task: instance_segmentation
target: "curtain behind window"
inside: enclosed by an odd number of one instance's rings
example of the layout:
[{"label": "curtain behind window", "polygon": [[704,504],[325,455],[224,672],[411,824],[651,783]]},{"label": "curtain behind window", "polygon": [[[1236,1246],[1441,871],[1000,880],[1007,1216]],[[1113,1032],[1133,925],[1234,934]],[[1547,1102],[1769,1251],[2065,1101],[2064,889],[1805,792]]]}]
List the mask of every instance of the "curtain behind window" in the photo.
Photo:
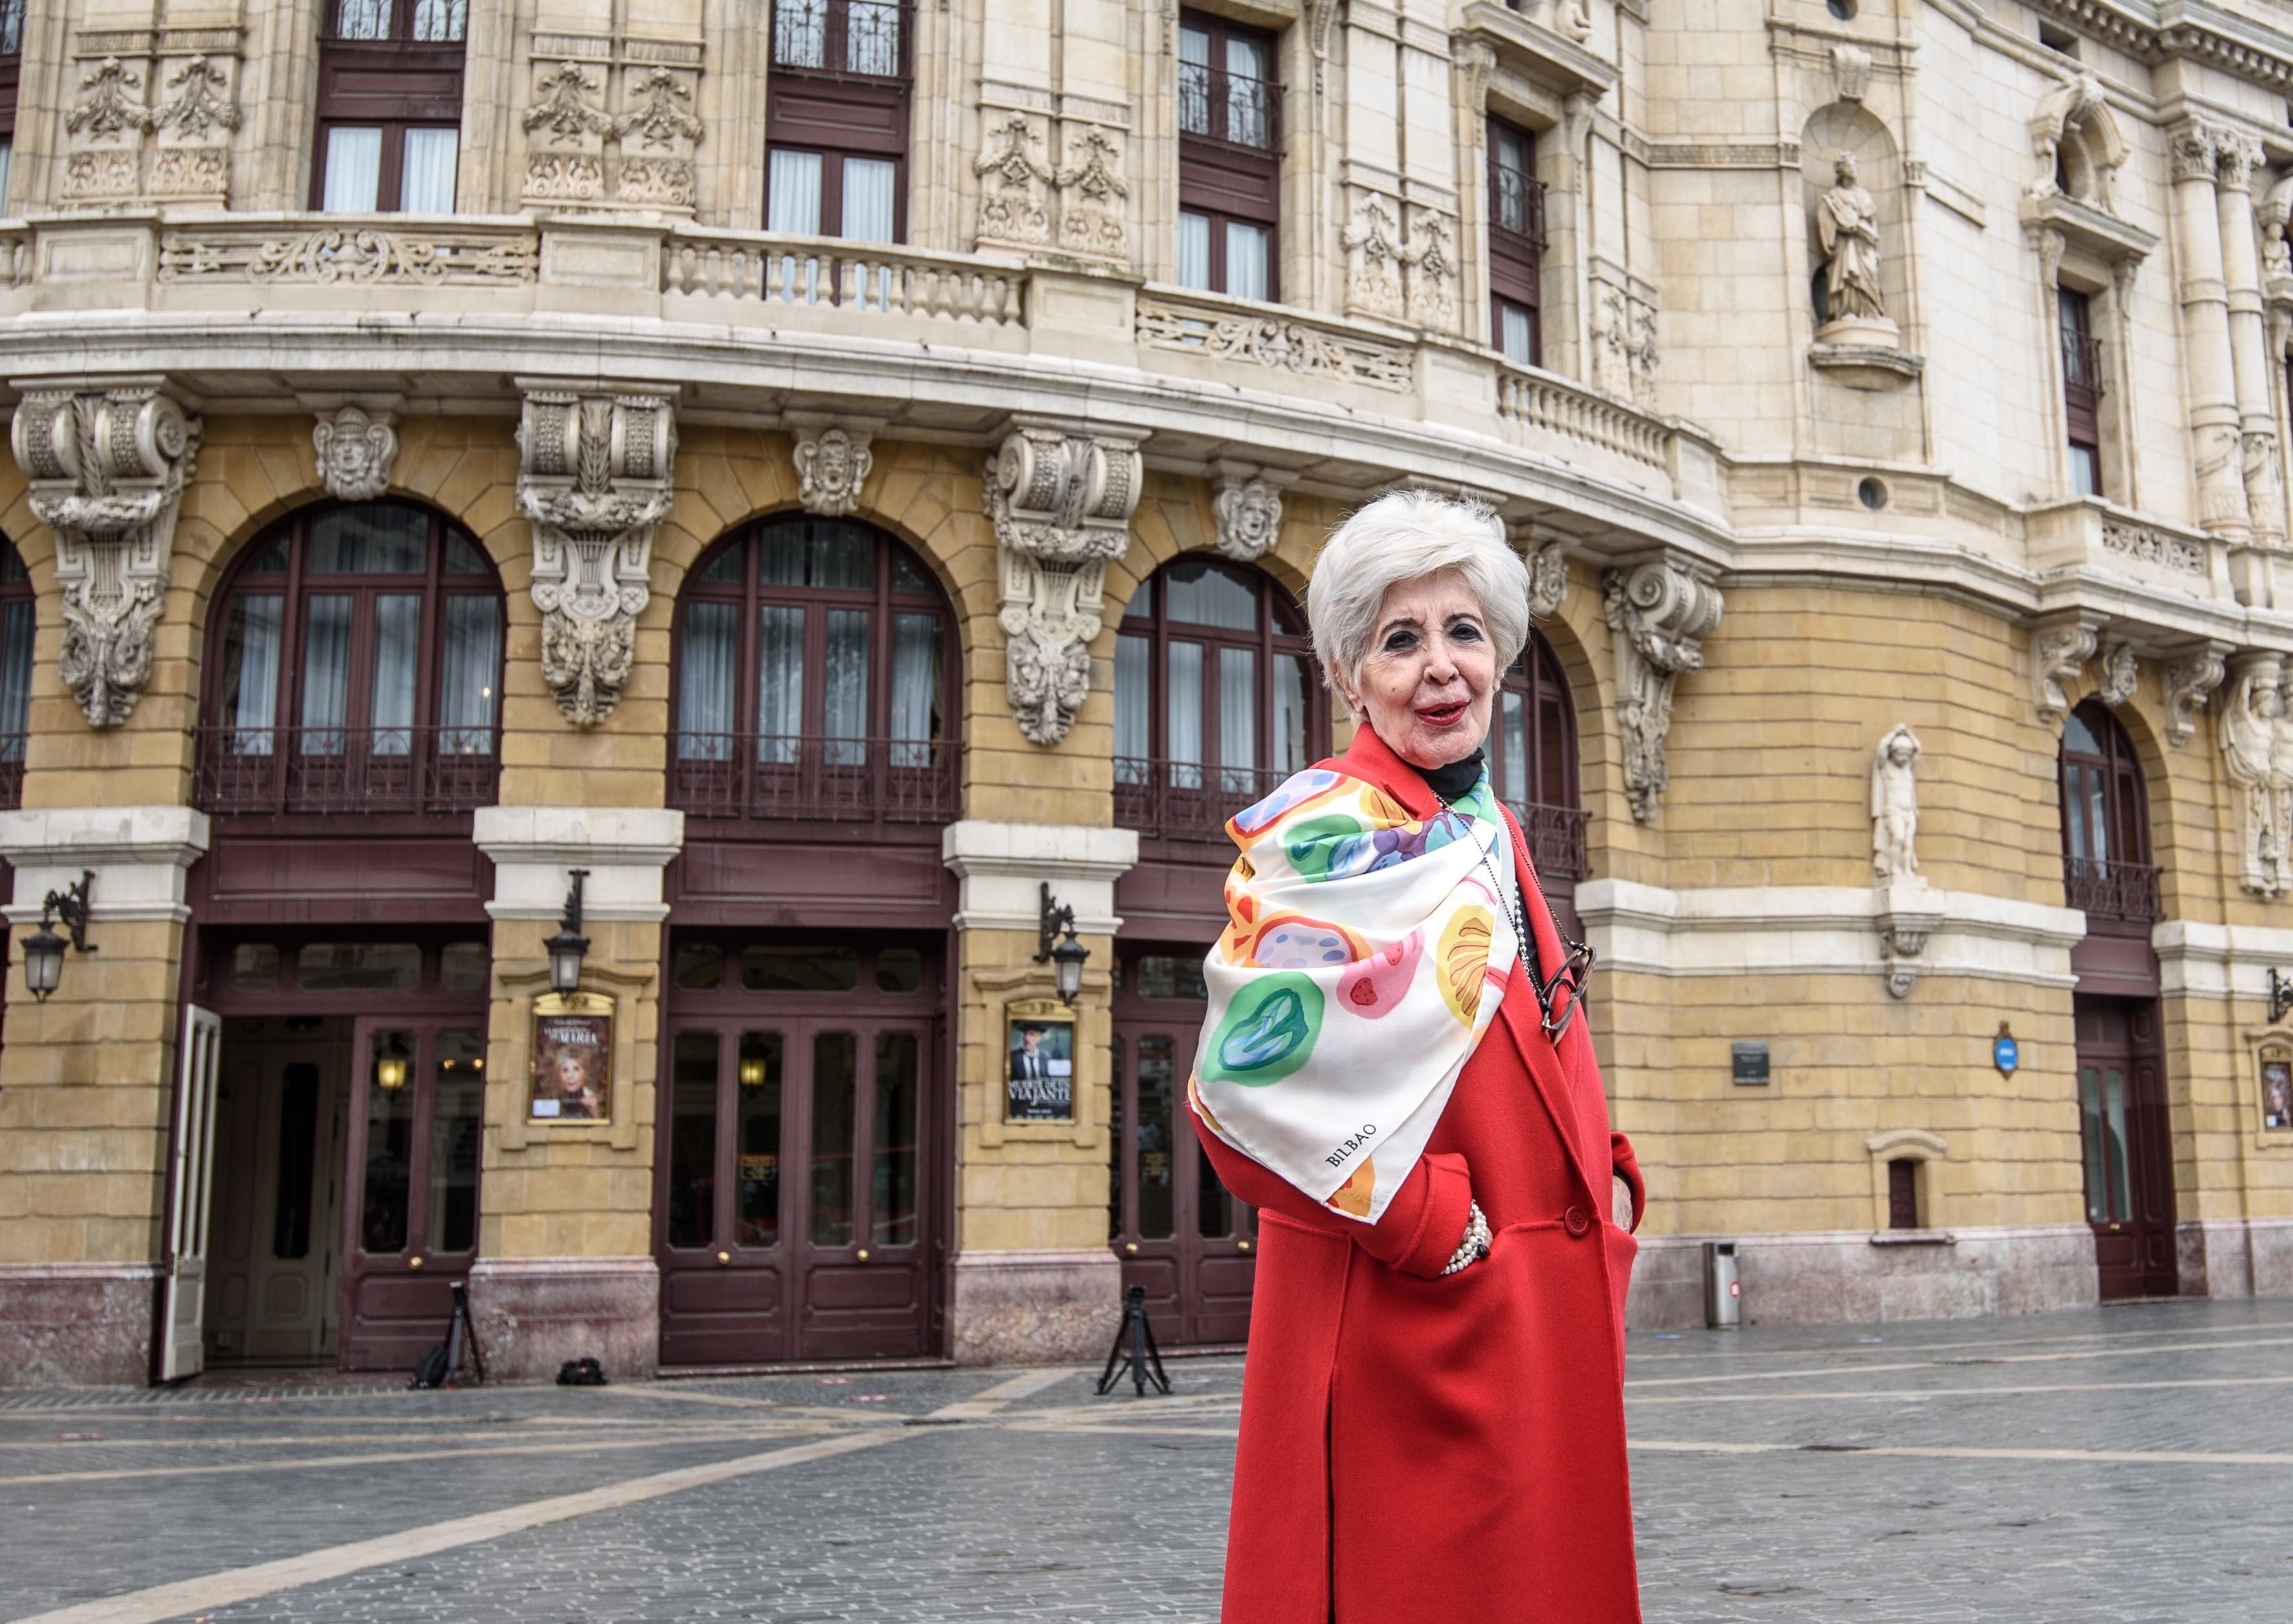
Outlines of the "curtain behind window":
[{"label": "curtain behind window", "polygon": [[464,595],[444,600],[440,713],[442,754],[491,755],[495,710],[494,684],[501,654],[501,603],[491,596]]},{"label": "curtain behind window", "polygon": [[868,677],[871,611],[857,610],[828,610],[826,616],[825,667],[823,674],[825,765],[855,766],[865,765],[869,709]]},{"label": "curtain behind window", "polygon": [[405,131],[401,208],[409,213],[450,214],[454,211],[459,132],[452,127],[412,127]]},{"label": "curtain behind window", "polygon": [[941,663],[940,619],[932,614],[895,614],[890,701],[891,765],[896,768],[924,768],[932,764],[932,744],[941,732]]},{"label": "curtain behind window", "polygon": [[[1149,680],[1150,642],[1146,637],[1126,634],[1118,638],[1115,668],[1115,694],[1114,770],[1117,783],[1144,783],[1150,780],[1146,761],[1150,750]],[[1132,612],[1146,612],[1134,604]]]},{"label": "curtain behind window", "polygon": [[417,595],[392,594],[376,599],[369,707],[370,749],[374,755],[404,755],[410,752],[419,652],[421,599]]},{"label": "curtain behind window", "polygon": [[822,158],[819,153],[775,149],[769,155],[767,230],[778,234],[816,236],[821,232]]},{"label": "curtain behind window", "polygon": [[305,755],[339,755],[344,750],[352,602],[351,595],[328,594],[311,595],[306,603],[308,626],[303,677],[302,753]]},{"label": "curtain behind window", "polygon": [[1203,786],[1203,773],[1204,695],[1203,644],[1175,642],[1168,644],[1167,663],[1166,727],[1169,748],[1171,786],[1183,789],[1201,789]]},{"label": "curtain behind window", "polygon": [[895,239],[895,224],[896,165],[893,160],[849,157],[843,159],[842,237],[861,242],[890,243]]},{"label": "curtain behind window", "polygon": [[1255,650],[1228,647],[1219,650],[1218,658],[1221,781],[1221,788],[1228,794],[1249,795],[1254,792],[1257,759],[1257,675]]},{"label": "curtain behind window", "polygon": [[221,720],[230,731],[225,747],[230,754],[267,755],[274,753],[273,729],[276,724],[283,608],[283,597],[265,594],[240,597],[232,602],[226,628]]},{"label": "curtain behind window", "polygon": [[18,601],[0,608],[0,761],[19,762],[24,758],[24,736],[27,731],[35,627],[34,605]]},{"label": "curtain behind window", "polygon": [[378,206],[382,133],[378,127],[336,125],[328,131],[326,168],[321,203],[322,212],[373,213]]},{"label": "curtain behind window", "polygon": [[803,710],[804,610],[799,607],[768,605],[759,609],[758,760],[764,764],[792,765],[798,760]]},{"label": "curtain behind window", "polygon": [[[731,761],[735,719],[735,686],[738,658],[738,606],[730,602],[694,602],[687,610],[681,655],[678,755],[681,760]],[[737,561],[741,555],[736,548],[727,555]]]}]

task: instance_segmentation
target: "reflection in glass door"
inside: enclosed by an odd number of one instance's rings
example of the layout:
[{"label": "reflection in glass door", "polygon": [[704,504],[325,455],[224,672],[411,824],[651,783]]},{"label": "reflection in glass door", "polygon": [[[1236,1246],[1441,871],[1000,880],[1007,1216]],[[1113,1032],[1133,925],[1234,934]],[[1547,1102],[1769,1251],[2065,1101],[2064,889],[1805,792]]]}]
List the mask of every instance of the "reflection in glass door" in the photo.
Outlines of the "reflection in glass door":
[{"label": "reflection in glass door", "polygon": [[1254,1269],[1255,1214],[1223,1187],[1195,1134],[1185,1104],[1185,1087],[1207,1005],[1198,951],[1144,952],[1123,966],[1115,1007],[1109,1184],[1109,1241],[1122,1264],[1124,1287],[1143,1286],[1158,1339],[1173,1345],[1237,1343],[1246,1339]]},{"label": "reflection in glass door", "polygon": [[2100,1296],[2104,1299],[2176,1295],[2179,1287],[2168,1115],[2164,1095],[2162,1047],[2156,1000],[2074,997],[2077,1071],[2086,1212],[2094,1236]]},{"label": "reflection in glass door", "polygon": [[345,1216],[344,1368],[405,1369],[444,1335],[453,1280],[465,1276],[477,1252],[485,1035],[476,1027],[371,1017],[353,1026],[350,1161],[353,1184]]}]

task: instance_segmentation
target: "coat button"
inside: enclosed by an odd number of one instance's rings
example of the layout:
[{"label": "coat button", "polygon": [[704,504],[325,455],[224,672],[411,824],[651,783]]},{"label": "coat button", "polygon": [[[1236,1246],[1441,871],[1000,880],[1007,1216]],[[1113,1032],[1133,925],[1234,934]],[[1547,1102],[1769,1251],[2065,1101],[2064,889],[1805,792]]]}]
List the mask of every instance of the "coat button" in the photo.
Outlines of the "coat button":
[{"label": "coat button", "polygon": [[1563,1216],[1565,1224],[1571,1236],[1583,1237],[1591,1228],[1591,1221],[1585,1210],[1580,1207],[1571,1206]]}]

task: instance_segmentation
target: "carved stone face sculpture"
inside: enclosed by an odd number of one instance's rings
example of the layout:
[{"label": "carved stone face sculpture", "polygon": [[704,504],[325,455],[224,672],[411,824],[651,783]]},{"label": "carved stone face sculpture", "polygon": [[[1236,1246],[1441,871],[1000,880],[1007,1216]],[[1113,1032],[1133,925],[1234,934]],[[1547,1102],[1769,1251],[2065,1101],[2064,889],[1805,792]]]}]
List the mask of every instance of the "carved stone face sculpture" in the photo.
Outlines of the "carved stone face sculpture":
[{"label": "carved stone face sculpture", "polygon": [[1892,739],[1888,747],[1888,757],[1894,765],[1900,767],[1908,767],[1916,758],[1916,748],[1908,735],[1899,733]]},{"label": "carved stone face sculpture", "polygon": [[1858,184],[1859,172],[1857,162],[1852,154],[1842,151],[1835,159],[1835,179],[1837,184],[1845,187],[1851,187]]}]

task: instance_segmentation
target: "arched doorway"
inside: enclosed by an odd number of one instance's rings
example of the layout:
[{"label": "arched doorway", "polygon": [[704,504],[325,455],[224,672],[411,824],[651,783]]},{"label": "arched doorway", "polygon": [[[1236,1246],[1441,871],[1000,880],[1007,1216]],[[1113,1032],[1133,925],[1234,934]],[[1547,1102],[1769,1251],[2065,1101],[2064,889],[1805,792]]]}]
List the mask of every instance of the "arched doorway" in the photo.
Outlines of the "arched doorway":
[{"label": "arched doorway", "polygon": [[2101,702],[2089,699],[2067,718],[2058,756],[2066,903],[2086,913],[2087,936],[2073,949],[2074,1008],[2085,1203],[2094,1234],[2103,1299],[2176,1295],[2178,1284],[2170,1122],[2167,1111],[2157,962],[2149,934],[2159,911],[2158,869],[2152,863],[2146,797],[2139,760],[2125,729]]},{"label": "arched doorway", "polygon": [[193,929],[185,976],[193,1020],[220,1026],[215,1068],[213,1205],[199,1307],[184,1314],[208,1364],[405,1368],[441,1337],[452,1285],[476,1258],[490,964],[487,866],[472,844],[472,812],[496,796],[506,604],[494,567],[468,535],[442,513],[398,501],[312,506],[257,536],[223,578],[208,626],[193,795],[212,820],[211,846],[190,876]]},{"label": "arched doorway", "polygon": [[1114,1010],[1114,1115],[1109,1171],[1109,1240],[1123,1265],[1125,1284],[1145,1287],[1159,1338],[1175,1345],[1237,1343],[1246,1336],[1255,1237],[1254,1214],[1224,1191],[1186,1122],[1183,1089],[1206,1006],[1201,961],[1225,921],[1221,885],[1236,853],[1223,829],[1227,819],[1329,750],[1329,714],[1299,609],[1289,593],[1260,571],[1193,553],[1167,564],[1137,589],[1122,622],[1116,650],[1115,820],[1140,834],[1140,863],[1117,886],[1122,917]]},{"label": "arched doorway", "polygon": [[668,876],[672,908],[661,1063],[664,1144],[657,1159],[655,1250],[662,1273],[661,1362],[679,1366],[739,1366],[796,1359],[917,1356],[944,1342],[943,1250],[952,1221],[951,1047],[945,999],[952,899],[940,852],[941,828],[958,814],[958,636],[949,601],[921,561],[891,535],[860,521],[790,514],[742,527],[699,560],[677,607],[668,802],[687,813],[686,845]]}]

